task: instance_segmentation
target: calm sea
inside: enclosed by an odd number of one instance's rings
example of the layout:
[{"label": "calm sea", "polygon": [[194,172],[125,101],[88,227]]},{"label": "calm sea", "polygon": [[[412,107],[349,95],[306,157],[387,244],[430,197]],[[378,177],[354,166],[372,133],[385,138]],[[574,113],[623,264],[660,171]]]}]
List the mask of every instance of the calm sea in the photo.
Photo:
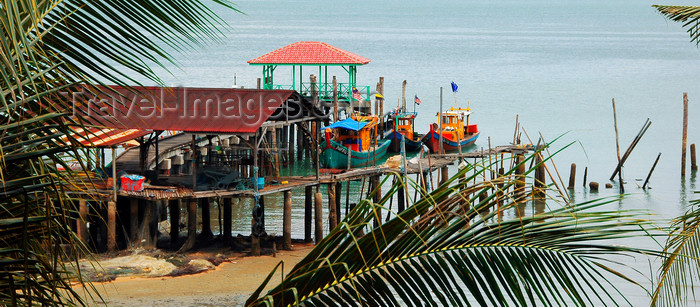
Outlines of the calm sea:
[{"label": "calm sea", "polygon": [[[667,21],[650,6],[656,2],[607,0],[579,1],[424,1],[408,0],[377,1],[358,0],[354,1],[235,1],[244,15],[216,9],[231,26],[223,43],[178,56],[181,68],[172,69],[172,75],[161,73],[166,84],[209,87],[254,86],[262,68],[248,65],[246,61],[296,41],[323,41],[371,59],[370,63],[358,69],[358,83],[374,87],[380,76],[385,77],[385,98],[390,106],[400,97],[402,80],[408,80],[407,97],[417,95],[423,102],[417,109],[419,131],[426,131],[438,111],[440,87],[444,87],[444,105],[453,106],[456,98],[461,107],[468,103],[474,111],[471,121],[478,123],[482,134],[476,146],[488,148],[488,137],[494,146],[512,142],[515,116],[533,139],[540,133],[549,141],[563,135],[554,147],[576,143],[554,159],[563,178],[568,178],[570,162],[578,164],[577,186],[572,196],[576,201],[618,194],[616,189],[603,189],[598,193],[590,193],[581,186],[583,169],[588,166],[588,180],[606,183],[617,163],[611,99],[616,101],[622,151],[626,149],[647,118],[652,121],[651,127],[629,158],[623,172],[629,197],[618,204],[621,209],[647,209],[665,219],[684,212],[695,190],[695,177],[689,173],[685,180],[680,177],[682,114],[682,94],[687,91],[690,101],[688,143],[700,142],[700,52],[679,24]],[[281,233],[281,205],[268,201],[268,233]],[[295,193],[294,237],[303,237],[303,194]],[[239,207],[237,231],[249,234],[250,206]],[[663,153],[650,182],[651,189],[645,192],[640,187],[658,153]],[[641,290],[623,285],[623,290],[632,292],[634,304],[647,304],[647,299]],[[283,83],[291,77],[291,70],[277,68],[277,83]],[[638,260],[635,268],[649,272],[647,260]],[[460,86],[456,96],[448,89],[452,80]],[[331,72],[344,81],[345,72],[339,69]],[[698,4],[693,2],[671,4]]]}]

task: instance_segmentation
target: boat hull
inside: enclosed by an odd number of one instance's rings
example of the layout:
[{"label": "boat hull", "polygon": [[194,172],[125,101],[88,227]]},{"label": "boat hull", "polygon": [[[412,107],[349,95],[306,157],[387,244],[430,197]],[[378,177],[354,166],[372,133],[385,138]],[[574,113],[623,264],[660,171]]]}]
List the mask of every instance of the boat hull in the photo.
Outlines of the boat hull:
[{"label": "boat hull", "polygon": [[[392,132],[386,137],[391,143],[388,150],[394,153],[401,153],[401,141],[405,136],[399,133]],[[418,135],[417,140],[412,140],[408,138],[405,138],[405,150],[408,152],[415,152],[419,151],[422,146],[422,135]]]},{"label": "boat hull", "polygon": [[379,140],[375,150],[371,150],[359,152],[348,148],[334,141],[330,141],[326,148],[320,153],[320,163],[326,168],[333,168],[344,169],[348,168],[348,151],[350,151],[350,166],[351,168],[372,166],[376,161],[384,157],[391,142],[388,140]]},{"label": "boat hull", "polygon": [[[478,137],[480,133],[476,132],[477,133],[472,133],[466,134],[462,140],[457,141],[447,137],[443,135],[443,151],[452,151],[457,150],[461,147],[463,148],[470,145],[474,144]],[[440,136],[436,131],[432,130],[423,138],[423,143],[425,143],[428,147],[432,153],[438,153],[440,149]]]}]

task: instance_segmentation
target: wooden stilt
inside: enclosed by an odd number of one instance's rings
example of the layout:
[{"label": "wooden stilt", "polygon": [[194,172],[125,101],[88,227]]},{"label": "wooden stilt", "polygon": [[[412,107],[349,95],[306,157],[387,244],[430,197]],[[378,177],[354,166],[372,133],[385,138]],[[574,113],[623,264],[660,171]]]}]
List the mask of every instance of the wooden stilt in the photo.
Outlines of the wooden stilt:
[{"label": "wooden stilt", "polygon": [[313,194],[311,185],[310,186],[305,187],[305,210],[304,214],[305,232],[304,241],[308,243],[308,242],[312,242],[312,225],[311,227],[312,222],[313,202]]},{"label": "wooden stilt", "polygon": [[687,135],[688,119],[688,97],[687,93],[683,93],[683,121],[682,140],[681,163],[681,176],[685,176],[686,162]]},{"label": "wooden stilt", "polygon": [[403,185],[402,185],[398,188],[397,195],[397,199],[398,203],[397,208],[398,212],[401,212],[405,210],[405,190]]},{"label": "wooden stilt", "polygon": [[157,215],[155,211],[156,203],[152,201],[148,201],[144,209],[144,213],[142,222],[140,226],[138,238],[138,245],[142,247],[147,249],[155,247],[155,242],[153,241],[152,226],[154,219]]},{"label": "wooden stilt", "polygon": [[[381,176],[377,175],[371,177],[373,193],[373,201],[376,205],[377,204],[381,201],[382,196],[381,194],[380,177]],[[379,218],[375,220],[375,226],[379,226],[380,222],[381,224],[383,214],[381,209],[377,207],[377,213],[379,217]]]},{"label": "wooden stilt", "polygon": [[323,214],[322,209],[323,211],[322,200],[322,194],[318,191],[315,195],[315,220],[314,218],[315,226],[315,243],[318,244],[323,238]]},{"label": "wooden stilt", "polygon": [[170,232],[171,244],[177,244],[179,239],[180,214],[180,204],[181,200],[175,199],[173,200],[169,200],[170,226]]},{"label": "wooden stilt", "polygon": [[187,220],[188,222],[187,227],[188,225],[187,232],[187,238],[183,246],[178,250],[181,252],[187,251],[193,248],[195,244],[196,239],[197,217],[196,210],[197,212],[197,199],[190,199],[188,203],[188,216]]},{"label": "wooden stilt", "polygon": [[284,197],[283,220],[283,244],[282,248],[286,250],[291,250],[291,230],[292,226],[291,225],[292,221],[291,217],[292,213],[292,196],[291,191],[284,191]]},{"label": "wooden stilt", "polygon": [[77,234],[78,238],[84,242],[87,242],[89,237],[87,228],[88,212],[87,201],[83,200],[79,200],[79,218],[77,222]]},{"label": "wooden stilt", "polygon": [[[260,256],[261,254],[261,245],[259,236],[258,236],[255,231],[256,226],[256,222],[254,217],[252,221],[251,244],[251,255],[254,256]],[[263,218],[264,218],[264,196],[259,196],[258,201],[262,211],[262,214]],[[264,219],[260,220],[263,225],[263,232],[264,230]]]},{"label": "wooden stilt", "polygon": [[108,230],[107,241],[107,248],[110,253],[116,250],[116,203],[112,201],[107,203],[108,221],[107,225],[108,227],[107,232]]},{"label": "wooden stilt", "polygon": [[445,183],[449,180],[448,167],[449,166],[443,166],[441,169],[440,173],[441,175],[440,185],[444,184]]},{"label": "wooden stilt", "polygon": [[130,213],[129,217],[130,223],[130,237],[133,245],[138,242],[138,237],[139,215],[139,200],[131,197],[130,202]]},{"label": "wooden stilt", "polygon": [[337,225],[337,221],[336,202],[337,202],[335,190],[335,183],[330,183],[327,185],[328,189],[328,202],[329,214],[328,218],[329,224],[329,229],[334,229]]},{"label": "wooden stilt", "polygon": [[297,160],[301,160],[303,159],[304,147],[304,134],[301,127],[302,123],[299,123],[295,125],[297,129],[297,144],[296,142],[297,150]]},{"label": "wooden stilt", "polygon": [[342,188],[342,182],[337,182],[335,191],[336,193],[336,198],[335,202],[336,210],[336,225],[340,223],[341,219],[341,215],[342,210],[341,209]]},{"label": "wooden stilt", "polygon": [[232,198],[226,196],[223,200],[223,236],[225,243],[232,238]]},{"label": "wooden stilt", "polygon": [[287,146],[288,144],[288,156],[287,160],[289,164],[293,163],[295,157],[294,146],[295,135],[294,124],[292,124],[288,126]]},{"label": "wooden stilt", "polygon": [[202,219],[202,229],[200,235],[204,240],[208,239],[213,238],[213,234],[211,229],[211,225],[210,198],[201,198],[199,202],[200,202],[200,206]]},{"label": "wooden stilt", "polygon": [[538,152],[535,157],[535,163],[538,164],[538,165],[535,171],[535,196],[539,197],[544,196],[545,178],[545,170],[544,165],[539,165],[540,164],[542,163],[542,157]]},{"label": "wooden stilt", "polygon": [[691,171],[697,171],[698,168],[696,162],[696,151],[695,144],[691,144],[690,147],[691,165]]},{"label": "wooden stilt", "polygon": [[[575,186],[576,167],[576,164],[572,162],[571,166],[569,182],[568,189],[573,190]],[[621,182],[620,184],[622,184]]]},{"label": "wooden stilt", "polygon": [[514,198],[519,201],[524,194],[525,184],[525,177],[524,172],[525,172],[524,155],[517,155],[516,158],[517,167],[515,172],[516,178]]}]

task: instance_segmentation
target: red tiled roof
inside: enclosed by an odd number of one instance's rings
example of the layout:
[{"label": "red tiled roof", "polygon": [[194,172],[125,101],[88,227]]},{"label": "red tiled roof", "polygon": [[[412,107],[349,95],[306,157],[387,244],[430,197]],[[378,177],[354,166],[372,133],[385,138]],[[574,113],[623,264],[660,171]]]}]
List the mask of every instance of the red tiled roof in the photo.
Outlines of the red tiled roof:
[{"label": "red tiled roof", "polygon": [[256,58],[248,61],[249,64],[348,64],[361,65],[369,63],[371,60],[358,55],[341,49],[323,42],[300,41],[286,46]]},{"label": "red tiled roof", "polygon": [[[115,129],[161,130],[201,133],[253,133],[295,92],[291,90],[273,90],[214,88],[190,88],[132,87],[140,94],[136,94],[125,88],[111,85],[111,87],[97,87],[107,94],[98,98],[86,94],[75,100],[74,113],[90,124]],[[114,92],[121,93],[122,97]]]}]

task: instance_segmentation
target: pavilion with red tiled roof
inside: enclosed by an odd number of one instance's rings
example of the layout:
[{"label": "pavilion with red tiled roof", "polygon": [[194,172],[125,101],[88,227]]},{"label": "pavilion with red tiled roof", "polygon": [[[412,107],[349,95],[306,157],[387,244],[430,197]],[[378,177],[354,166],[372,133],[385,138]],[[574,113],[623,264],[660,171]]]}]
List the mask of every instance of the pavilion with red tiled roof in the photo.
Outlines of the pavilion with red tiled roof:
[{"label": "pavilion with red tiled roof", "polygon": [[[291,44],[248,61],[249,65],[258,65],[263,66],[263,89],[277,89],[296,90],[304,96],[310,96],[310,84],[304,84],[303,66],[318,66],[318,72],[317,79],[319,83],[318,89],[320,99],[332,98],[333,87],[328,82],[328,66],[341,66],[348,74],[348,83],[338,83],[339,100],[349,100],[352,95],[352,88],[357,87],[356,77],[357,67],[369,63],[369,59],[323,42],[305,41],[299,41]],[[274,71],[278,66],[292,66],[292,85],[274,85]],[[369,100],[369,87],[358,89],[365,94],[367,100]],[[299,71],[297,80],[297,65]]]}]

